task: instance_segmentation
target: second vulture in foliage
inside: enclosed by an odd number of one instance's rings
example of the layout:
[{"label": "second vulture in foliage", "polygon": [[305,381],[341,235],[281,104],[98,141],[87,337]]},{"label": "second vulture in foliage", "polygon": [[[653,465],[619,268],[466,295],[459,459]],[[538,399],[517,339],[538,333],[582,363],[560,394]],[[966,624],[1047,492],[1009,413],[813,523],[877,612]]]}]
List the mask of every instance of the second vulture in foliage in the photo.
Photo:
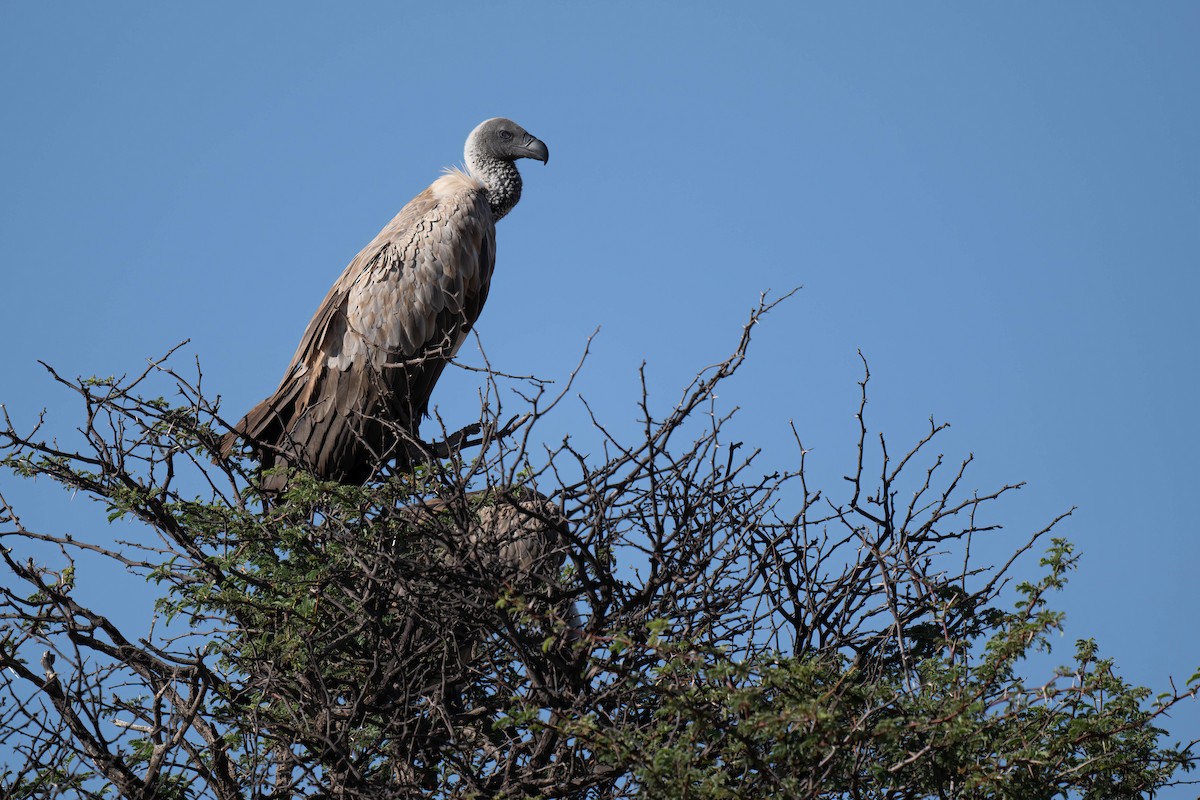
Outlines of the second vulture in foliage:
[{"label": "second vulture in foliage", "polygon": [[[514,161],[526,157],[548,162],[548,147],[511,120],[493,117],[476,127],[465,142],[465,171],[452,169],[407,204],[349,264],[315,313],[276,392],[253,408],[221,442],[221,454],[228,457],[243,436],[266,467],[300,465],[322,480],[365,483],[388,458],[407,465],[406,439],[415,440],[435,383],[481,313],[495,264],[495,224],[521,199],[522,181]],[[264,479],[264,488],[277,491],[286,484],[286,475],[276,474]]]}]

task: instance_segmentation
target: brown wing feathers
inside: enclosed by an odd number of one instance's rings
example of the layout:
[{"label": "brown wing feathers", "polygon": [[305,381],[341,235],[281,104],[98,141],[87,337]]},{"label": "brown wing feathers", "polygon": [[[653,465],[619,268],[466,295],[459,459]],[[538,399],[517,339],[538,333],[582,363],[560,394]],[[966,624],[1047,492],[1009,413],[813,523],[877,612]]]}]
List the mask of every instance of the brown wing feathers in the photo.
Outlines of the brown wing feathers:
[{"label": "brown wing feathers", "polygon": [[[232,452],[239,434],[247,439],[266,467],[305,464],[320,478],[354,483],[366,481],[385,457],[403,456],[399,441],[405,434],[415,438],[434,386],[457,343],[479,316],[494,263],[494,227],[479,185],[456,175],[439,180],[453,185],[435,197],[432,186],[416,198],[353,260],[330,291],[310,323],[276,392],[249,412],[221,444],[224,456]],[[281,488],[285,481],[281,476],[265,481],[266,488]]]}]

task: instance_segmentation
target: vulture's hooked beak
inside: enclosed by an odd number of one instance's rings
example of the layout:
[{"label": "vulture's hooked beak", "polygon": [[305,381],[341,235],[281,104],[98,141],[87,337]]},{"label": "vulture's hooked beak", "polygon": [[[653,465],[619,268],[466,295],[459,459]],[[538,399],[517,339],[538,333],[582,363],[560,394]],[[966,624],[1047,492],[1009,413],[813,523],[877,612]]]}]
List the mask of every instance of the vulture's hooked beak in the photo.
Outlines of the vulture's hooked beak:
[{"label": "vulture's hooked beak", "polygon": [[543,142],[527,133],[525,135],[526,141],[522,144],[523,157],[539,160],[545,164],[548,163],[549,154],[547,146]]}]

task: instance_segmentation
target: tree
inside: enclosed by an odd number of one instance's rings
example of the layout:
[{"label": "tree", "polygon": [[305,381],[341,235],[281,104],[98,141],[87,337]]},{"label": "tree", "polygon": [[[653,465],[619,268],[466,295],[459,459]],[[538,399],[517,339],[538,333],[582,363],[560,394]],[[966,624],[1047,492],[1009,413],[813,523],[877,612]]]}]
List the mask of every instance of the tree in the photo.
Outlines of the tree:
[{"label": "tree", "polygon": [[[727,440],[715,389],[743,364],[754,326],[774,304],[764,301],[752,312],[732,355],[696,376],[675,406],[659,417],[643,391],[640,436],[623,440],[592,415],[603,454],[585,454],[571,437],[551,447],[537,444],[538,423],[568,392],[528,378],[517,382],[523,412],[505,422],[498,375],[490,373],[479,422],[442,438],[423,467],[361,487],[321,483],[296,471],[283,494],[263,494],[253,462],[213,459],[228,424],[203,391],[201,372],[186,377],[163,358],[132,378],[54,379],[84,403],[78,443],[69,445],[3,418],[3,464],[16,477],[49,479],[100,502],[110,522],[135,523],[136,540],[111,543],[104,529],[54,534],[28,528],[0,495],[4,565],[0,745],[6,754],[5,796],[170,798],[649,797],[945,798],[1132,797],[1170,785],[1194,765],[1196,742],[1165,745],[1162,716],[1196,691],[1198,676],[1159,695],[1124,682],[1091,640],[1080,641],[1070,664],[1037,681],[1023,675],[1023,659],[1062,624],[1049,602],[1076,564],[1071,544],[1050,535],[1061,517],[1030,535],[1003,564],[975,564],[969,545],[998,527],[982,520],[1017,484],[974,495],[960,489],[971,458],[953,468],[932,450],[944,425],[936,424],[899,459],[868,431],[865,360],[854,471],[837,497],[810,487],[800,437],[794,471],[756,472],[757,451]],[[155,621],[136,632],[81,591],[101,574],[112,580],[148,579],[158,587]],[[1006,589],[1019,556],[1045,545],[1041,578]],[[177,393],[169,402],[146,391],[164,377]]]}]

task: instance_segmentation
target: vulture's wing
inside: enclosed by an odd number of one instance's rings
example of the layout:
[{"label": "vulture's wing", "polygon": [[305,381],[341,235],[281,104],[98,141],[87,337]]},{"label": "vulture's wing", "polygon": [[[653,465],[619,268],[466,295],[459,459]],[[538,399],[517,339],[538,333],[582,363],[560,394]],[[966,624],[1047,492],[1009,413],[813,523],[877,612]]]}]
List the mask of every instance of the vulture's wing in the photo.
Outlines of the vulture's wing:
[{"label": "vulture's wing", "polygon": [[[486,297],[495,258],[495,224],[480,182],[466,174],[454,172],[444,176],[410,202],[349,264],[315,313],[276,392],[249,412],[236,429],[261,449],[265,467],[275,463],[271,455],[299,457],[322,478],[360,482],[396,444],[389,421],[414,437],[435,382],[478,316]],[[225,442],[227,453],[235,442]]]}]

